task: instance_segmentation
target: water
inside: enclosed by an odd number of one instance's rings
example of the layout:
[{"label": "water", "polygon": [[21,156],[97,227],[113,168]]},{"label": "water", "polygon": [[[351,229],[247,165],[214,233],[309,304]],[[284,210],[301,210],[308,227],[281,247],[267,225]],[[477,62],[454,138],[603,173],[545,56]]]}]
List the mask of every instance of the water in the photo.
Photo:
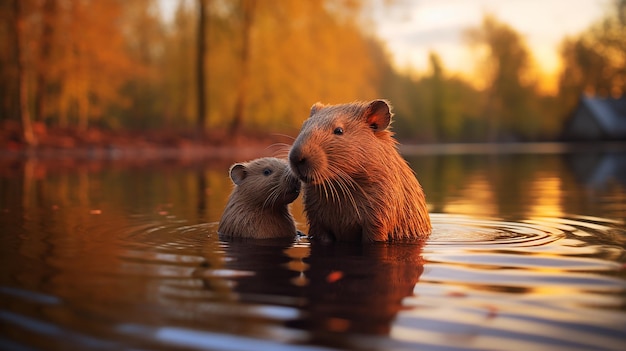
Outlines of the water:
[{"label": "water", "polygon": [[[424,187],[432,215],[434,233],[424,245],[311,245],[304,237],[289,245],[218,241],[216,227],[231,186],[226,174],[230,161],[197,164],[181,161],[137,163],[83,161],[1,162],[0,179],[0,349],[114,349],[315,350],[485,350],[623,350],[626,339],[626,153],[498,154],[409,156]],[[292,208],[302,231],[307,230],[299,201]]]}]

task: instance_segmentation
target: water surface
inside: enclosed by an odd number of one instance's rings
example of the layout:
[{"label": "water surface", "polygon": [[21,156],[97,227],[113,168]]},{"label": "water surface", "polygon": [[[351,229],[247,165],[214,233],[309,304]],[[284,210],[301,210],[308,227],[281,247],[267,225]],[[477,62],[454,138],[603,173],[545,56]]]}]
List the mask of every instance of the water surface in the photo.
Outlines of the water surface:
[{"label": "water surface", "polygon": [[[529,350],[622,350],[626,342],[626,159],[623,153],[429,155],[408,157],[426,192],[435,232],[424,244],[312,245],[303,237],[290,244],[220,241],[216,234],[217,223],[231,187],[226,171],[232,160],[202,164],[179,162],[132,164],[113,162],[4,162],[0,176],[0,349],[115,349],[316,350],[339,349],[370,350],[482,350],[486,349]],[[291,207],[303,232],[307,230],[300,202]]]}]

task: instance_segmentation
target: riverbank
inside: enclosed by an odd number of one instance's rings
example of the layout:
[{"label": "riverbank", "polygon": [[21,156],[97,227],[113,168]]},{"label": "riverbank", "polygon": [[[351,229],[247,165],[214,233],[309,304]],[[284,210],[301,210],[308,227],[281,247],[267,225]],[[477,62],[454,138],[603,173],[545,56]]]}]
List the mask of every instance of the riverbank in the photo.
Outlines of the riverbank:
[{"label": "riverbank", "polygon": [[247,159],[262,156],[286,155],[286,150],[292,139],[287,136],[276,134],[261,135],[243,134],[236,137],[230,137],[224,132],[202,132],[171,130],[115,131],[93,128],[83,131],[72,129],[49,129],[40,126],[35,129],[37,145],[28,145],[21,139],[19,129],[4,125],[0,132],[0,159],[36,159],[47,160],[70,159],[97,160],[152,160],[185,159],[199,161],[213,159]]}]

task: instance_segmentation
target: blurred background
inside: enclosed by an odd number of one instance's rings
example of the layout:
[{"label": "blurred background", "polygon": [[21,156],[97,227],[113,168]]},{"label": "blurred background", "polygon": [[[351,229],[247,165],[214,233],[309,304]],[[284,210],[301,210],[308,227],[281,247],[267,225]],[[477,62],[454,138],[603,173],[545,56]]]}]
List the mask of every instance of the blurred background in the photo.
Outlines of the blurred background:
[{"label": "blurred background", "polygon": [[271,133],[295,136],[314,102],[338,103],[379,98],[389,99],[395,110],[394,130],[401,141],[413,143],[586,140],[626,140],[626,0],[533,1],[285,0],[12,0],[0,2],[0,109],[1,141],[5,149],[18,149],[27,145],[80,146],[80,142],[105,144],[107,138],[161,136],[153,140],[178,144],[178,138],[200,138],[220,143],[239,138],[255,138]]}]

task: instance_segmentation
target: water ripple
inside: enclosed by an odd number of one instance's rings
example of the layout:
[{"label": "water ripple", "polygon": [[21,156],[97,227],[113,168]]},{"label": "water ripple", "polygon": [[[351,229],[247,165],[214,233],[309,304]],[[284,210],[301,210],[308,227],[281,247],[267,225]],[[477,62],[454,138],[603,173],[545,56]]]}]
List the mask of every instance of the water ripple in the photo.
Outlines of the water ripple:
[{"label": "water ripple", "polygon": [[616,250],[620,254],[624,254],[624,246],[619,244],[619,237],[626,238],[626,232],[620,222],[598,219],[593,220],[587,216],[579,219],[569,218],[533,218],[520,221],[505,221],[494,219],[483,219],[466,216],[458,216],[446,214],[431,214],[434,229],[425,250],[441,252],[447,250],[456,250],[460,248],[466,251],[476,251],[485,250],[490,253],[494,250],[503,251],[513,251],[529,253],[552,253],[556,255],[590,255],[597,254],[602,250]]},{"label": "water ripple", "polygon": [[[507,220],[433,213],[433,234],[423,247],[392,245],[364,247],[357,245],[316,247],[305,240],[284,246],[220,242],[216,236],[217,223],[194,224],[174,216],[135,215],[126,222],[102,227],[100,222],[87,223],[76,229],[90,240],[72,241],[67,237],[49,239],[59,247],[50,261],[56,267],[47,294],[9,286],[0,286],[0,295],[20,306],[33,305],[54,308],[61,315],[71,309],[72,323],[37,314],[37,309],[0,308],[0,319],[18,329],[53,338],[71,336],[72,343],[83,346],[136,346],[201,349],[228,346],[232,349],[266,348],[307,349],[409,349],[464,350],[491,349],[495,345],[506,345],[506,349],[619,349],[626,334],[626,315],[625,230],[621,222],[592,217],[542,218]],[[106,333],[100,335],[81,323],[82,316],[91,316]],[[107,265],[83,259],[97,252]],[[377,332],[350,331],[351,326]],[[96,299],[100,306],[84,299],[83,295]],[[118,339],[113,345],[103,341],[109,338]],[[75,266],[76,256],[86,263]],[[79,280],[87,274],[92,280]]]}]

